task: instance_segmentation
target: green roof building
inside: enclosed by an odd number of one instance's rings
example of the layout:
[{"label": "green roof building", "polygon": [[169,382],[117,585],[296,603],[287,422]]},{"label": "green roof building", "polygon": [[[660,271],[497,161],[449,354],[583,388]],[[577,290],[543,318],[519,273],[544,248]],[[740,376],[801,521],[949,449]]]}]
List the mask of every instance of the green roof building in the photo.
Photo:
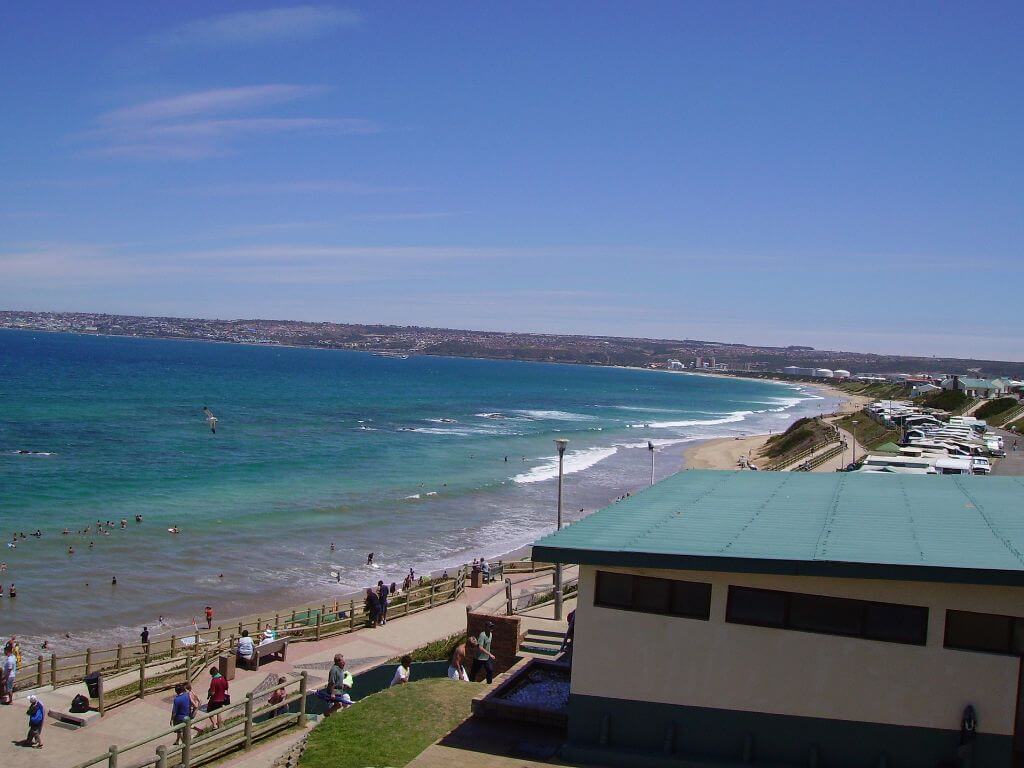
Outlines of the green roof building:
[{"label": "green roof building", "polygon": [[[930,766],[956,763],[959,751],[979,766],[1011,766],[1024,756],[1024,730],[1017,725],[1024,624],[1024,481],[1011,477],[937,476],[685,471],[536,542],[534,559],[580,563],[567,754],[572,759],[625,764],[668,764],[678,760],[836,766]],[[969,705],[977,715],[977,731],[961,735],[961,721]]]}]

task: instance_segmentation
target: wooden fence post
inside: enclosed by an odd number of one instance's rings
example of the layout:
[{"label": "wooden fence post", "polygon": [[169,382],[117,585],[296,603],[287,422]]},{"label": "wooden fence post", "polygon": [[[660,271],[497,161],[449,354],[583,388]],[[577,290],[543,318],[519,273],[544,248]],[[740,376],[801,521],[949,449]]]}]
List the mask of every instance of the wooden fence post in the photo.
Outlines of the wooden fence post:
[{"label": "wooden fence post", "polygon": [[238,634],[239,638],[242,634],[243,630],[243,625],[242,621],[239,621],[238,628]]},{"label": "wooden fence post", "polygon": [[245,708],[244,749],[247,750],[251,748],[252,742],[253,716],[253,695],[250,691],[246,696]]},{"label": "wooden fence post", "polygon": [[37,687],[43,687],[44,671],[44,657],[41,655],[39,655],[37,665]]},{"label": "wooden fence post", "polygon": [[274,628],[275,632],[279,631],[280,617],[279,613],[275,613],[274,624]]},{"label": "wooden fence post", "polygon": [[87,648],[85,655],[85,675],[88,675],[91,671],[92,648]]},{"label": "wooden fence post", "polygon": [[183,741],[181,753],[181,764],[182,768],[190,768],[191,760],[192,726],[192,718],[188,717],[184,720],[182,733],[183,737]]},{"label": "wooden fence post", "polygon": [[512,591],[512,584],[511,579],[506,579],[505,582],[506,604],[506,615],[513,616]]},{"label": "wooden fence post", "polygon": [[50,660],[50,684],[55,686],[57,682],[57,674],[58,668],[57,657],[56,653],[52,653]]},{"label": "wooden fence post", "polygon": [[170,641],[170,657],[174,658],[176,654],[177,639],[175,635],[172,634]]},{"label": "wooden fence post", "polygon": [[98,709],[101,717],[105,716],[105,701],[104,682],[101,675],[101,678],[98,682]]},{"label": "wooden fence post", "polygon": [[144,698],[145,694],[146,670],[145,662],[139,666],[140,675],[139,680],[139,699]]},{"label": "wooden fence post", "polygon": [[322,613],[317,613],[316,619],[315,630],[315,638],[318,642],[321,638],[321,633]]},{"label": "wooden fence post", "polygon": [[217,628],[217,641],[218,647],[222,643],[223,637],[223,631],[222,626],[219,625]]},{"label": "wooden fence post", "polygon": [[350,631],[355,631],[355,606],[354,599],[350,599],[349,604]]},{"label": "wooden fence post", "polygon": [[156,768],[167,768],[167,755],[166,757],[167,747],[164,745],[160,745],[156,747],[157,761]]},{"label": "wooden fence post", "polygon": [[304,669],[301,673],[300,688],[299,687],[300,697],[299,712],[297,720],[297,724],[301,727],[305,727],[307,719],[306,709],[307,711],[308,672]]},{"label": "wooden fence post", "polygon": [[296,610],[293,609],[291,612],[291,626],[295,626],[294,625],[296,621]]},{"label": "wooden fence post", "polygon": [[116,668],[119,672],[121,670],[123,662],[123,645],[120,643],[118,643],[117,648],[116,664]]},{"label": "wooden fence post", "polygon": [[118,760],[118,748],[116,745],[112,745],[109,747],[108,758],[108,768],[117,768]]},{"label": "wooden fence post", "polygon": [[432,583],[428,586],[429,592],[429,607],[433,609],[434,605],[435,597],[434,584]]}]

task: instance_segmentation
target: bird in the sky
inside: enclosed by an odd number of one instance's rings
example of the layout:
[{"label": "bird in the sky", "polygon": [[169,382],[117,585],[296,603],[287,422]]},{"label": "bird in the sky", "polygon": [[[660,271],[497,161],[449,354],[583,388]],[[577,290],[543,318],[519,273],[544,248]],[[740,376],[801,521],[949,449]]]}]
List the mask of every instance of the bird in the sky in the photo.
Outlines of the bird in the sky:
[{"label": "bird in the sky", "polygon": [[203,406],[203,412],[207,422],[209,425],[212,433],[216,435],[216,427],[218,419],[207,406]]}]

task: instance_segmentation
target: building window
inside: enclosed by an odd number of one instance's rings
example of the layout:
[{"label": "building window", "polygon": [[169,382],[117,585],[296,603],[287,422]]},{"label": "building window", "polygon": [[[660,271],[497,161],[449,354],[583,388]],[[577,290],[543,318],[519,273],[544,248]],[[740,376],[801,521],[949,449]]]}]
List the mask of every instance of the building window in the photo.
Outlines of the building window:
[{"label": "building window", "polygon": [[945,631],[944,646],[948,648],[1019,656],[1024,655],[1024,619],[1015,617],[964,611],[947,610]]},{"label": "building window", "polygon": [[925,645],[927,636],[928,609],[924,607],[874,602],[844,598],[730,586],[726,616],[727,622],[909,644]]},{"label": "building window", "polygon": [[594,605],[601,607],[708,620],[710,615],[711,584],[603,571],[598,571],[597,575]]}]

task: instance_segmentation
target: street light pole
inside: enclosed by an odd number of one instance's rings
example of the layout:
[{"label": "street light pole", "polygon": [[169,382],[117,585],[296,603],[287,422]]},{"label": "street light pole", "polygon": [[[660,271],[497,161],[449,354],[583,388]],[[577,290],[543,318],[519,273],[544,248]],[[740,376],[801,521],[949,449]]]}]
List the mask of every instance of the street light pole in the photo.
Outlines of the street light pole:
[{"label": "street light pole", "polygon": [[856,464],[856,426],[859,422],[856,420],[852,420],[852,454],[853,455],[851,464]]},{"label": "street light pole", "polygon": [[[558,454],[558,480],[557,503],[557,530],[562,529],[563,485],[564,455],[568,441],[565,437],[554,440]],[[555,586],[554,619],[558,621],[562,620],[563,606],[563,590],[562,586],[563,578],[561,562],[555,562]]]},{"label": "street light pole", "polygon": [[647,446],[651,456],[651,478],[650,483],[653,487],[655,480],[655,447],[652,441],[649,440]]}]

